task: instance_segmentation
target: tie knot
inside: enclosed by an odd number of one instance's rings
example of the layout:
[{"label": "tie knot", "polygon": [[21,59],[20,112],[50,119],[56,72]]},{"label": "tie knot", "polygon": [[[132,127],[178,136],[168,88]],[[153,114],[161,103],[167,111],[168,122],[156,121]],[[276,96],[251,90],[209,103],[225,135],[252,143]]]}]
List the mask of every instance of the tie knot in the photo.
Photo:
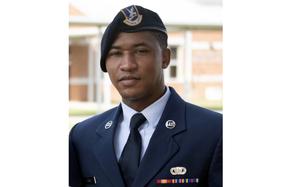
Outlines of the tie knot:
[{"label": "tie knot", "polygon": [[130,129],[138,129],[140,126],[146,119],[142,113],[137,113],[133,115],[130,122]]}]

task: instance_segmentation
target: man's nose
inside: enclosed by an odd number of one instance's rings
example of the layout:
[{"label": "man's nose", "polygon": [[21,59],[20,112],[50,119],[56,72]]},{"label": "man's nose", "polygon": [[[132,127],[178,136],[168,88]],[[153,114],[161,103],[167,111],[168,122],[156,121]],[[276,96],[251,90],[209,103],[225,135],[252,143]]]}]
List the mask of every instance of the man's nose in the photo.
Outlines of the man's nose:
[{"label": "man's nose", "polygon": [[121,66],[120,65],[121,70],[126,71],[132,71],[136,69],[137,67],[136,59],[133,57],[135,56],[129,53],[125,53],[122,59]]}]

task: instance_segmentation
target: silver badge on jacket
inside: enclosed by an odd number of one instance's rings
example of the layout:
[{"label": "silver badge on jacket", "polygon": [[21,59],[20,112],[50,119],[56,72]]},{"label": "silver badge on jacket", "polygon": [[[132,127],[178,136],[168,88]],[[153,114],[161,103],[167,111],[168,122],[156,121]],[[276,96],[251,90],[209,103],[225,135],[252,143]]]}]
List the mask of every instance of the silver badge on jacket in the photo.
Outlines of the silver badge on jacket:
[{"label": "silver badge on jacket", "polygon": [[187,170],[185,167],[173,167],[170,169],[170,173],[173,175],[182,175],[186,174]]}]

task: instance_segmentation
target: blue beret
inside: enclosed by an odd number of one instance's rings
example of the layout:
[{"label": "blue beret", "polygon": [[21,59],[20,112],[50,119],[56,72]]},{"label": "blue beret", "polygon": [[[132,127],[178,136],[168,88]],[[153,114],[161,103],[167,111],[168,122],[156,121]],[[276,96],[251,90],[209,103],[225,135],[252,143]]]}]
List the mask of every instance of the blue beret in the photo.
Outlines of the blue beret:
[{"label": "blue beret", "polygon": [[167,35],[166,27],[165,26],[158,14],[148,9],[135,5],[130,6],[123,9],[118,13],[110,24],[109,24],[104,33],[101,42],[101,57],[100,62],[101,68],[103,72],[107,72],[105,63],[107,54],[111,47],[119,32],[128,32],[151,31],[158,31],[163,33]]}]

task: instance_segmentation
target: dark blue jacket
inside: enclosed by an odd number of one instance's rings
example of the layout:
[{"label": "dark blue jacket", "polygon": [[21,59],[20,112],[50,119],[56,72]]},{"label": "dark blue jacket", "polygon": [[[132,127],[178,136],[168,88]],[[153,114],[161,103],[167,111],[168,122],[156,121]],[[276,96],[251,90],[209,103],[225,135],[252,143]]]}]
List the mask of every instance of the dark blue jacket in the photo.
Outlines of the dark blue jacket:
[{"label": "dark blue jacket", "polygon": [[[174,89],[170,88],[171,94],[155,131],[152,136],[145,154],[141,162],[133,187],[172,186],[189,186],[212,187],[222,187],[222,115],[218,113],[190,104],[181,99]],[[119,116],[122,115],[122,110],[120,105],[102,114],[97,115],[78,124],[73,127],[70,133],[69,158],[69,176],[70,186],[75,187],[81,186],[92,187],[124,187],[124,183],[122,177],[115,154],[114,147],[114,133],[119,120]],[[175,167],[186,168],[186,174],[176,175],[172,174],[170,170]],[[176,124],[175,128],[170,129],[165,126],[167,120],[173,120]],[[112,121],[111,128],[104,128],[108,121]]]}]

